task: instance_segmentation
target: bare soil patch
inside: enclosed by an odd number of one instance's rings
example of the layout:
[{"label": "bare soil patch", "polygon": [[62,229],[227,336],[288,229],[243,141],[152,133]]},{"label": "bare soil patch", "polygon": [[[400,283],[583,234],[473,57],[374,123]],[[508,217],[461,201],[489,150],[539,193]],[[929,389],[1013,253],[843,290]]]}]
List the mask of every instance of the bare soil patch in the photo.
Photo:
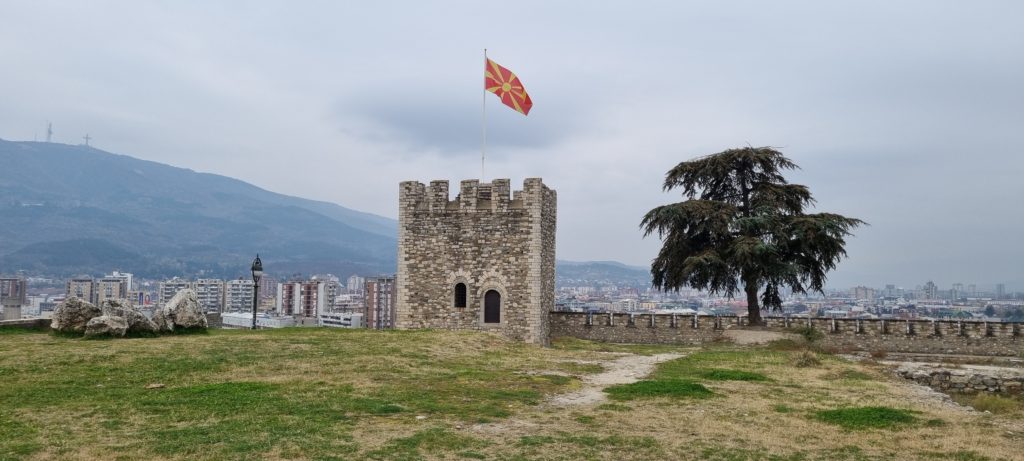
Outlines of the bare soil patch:
[{"label": "bare soil patch", "polygon": [[664,353],[647,356],[639,355],[626,355],[607,362],[600,362],[606,369],[601,373],[582,377],[583,387],[577,391],[553,396],[550,401],[553,406],[567,406],[590,405],[603,402],[607,399],[603,392],[604,388],[612,385],[633,383],[649,375],[657,364],[684,356],[680,353]]}]

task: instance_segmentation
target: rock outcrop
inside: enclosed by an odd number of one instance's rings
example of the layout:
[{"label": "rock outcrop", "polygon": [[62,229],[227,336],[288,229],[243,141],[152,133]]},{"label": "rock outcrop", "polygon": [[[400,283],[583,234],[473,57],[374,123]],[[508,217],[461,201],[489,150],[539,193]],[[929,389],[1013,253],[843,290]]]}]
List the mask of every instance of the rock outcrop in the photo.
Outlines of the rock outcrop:
[{"label": "rock outcrop", "polygon": [[107,300],[102,304],[100,308],[104,316],[114,316],[123,318],[127,324],[127,334],[147,334],[154,333],[158,331],[156,324],[138,310],[124,301],[112,300]]},{"label": "rock outcrop", "polygon": [[85,333],[88,322],[91,320],[102,315],[101,309],[94,305],[88,302],[75,297],[71,297],[66,300],[57,306],[52,317],[51,328],[59,332],[66,333]]},{"label": "rock outcrop", "polygon": [[206,329],[208,325],[206,315],[199,304],[196,292],[190,289],[181,290],[160,309],[154,312],[153,320],[160,331],[173,331],[178,328],[189,329]]},{"label": "rock outcrop", "polygon": [[124,337],[129,325],[123,317],[104,315],[92,318],[88,321],[85,328],[85,337],[102,337],[106,336],[115,337]]}]

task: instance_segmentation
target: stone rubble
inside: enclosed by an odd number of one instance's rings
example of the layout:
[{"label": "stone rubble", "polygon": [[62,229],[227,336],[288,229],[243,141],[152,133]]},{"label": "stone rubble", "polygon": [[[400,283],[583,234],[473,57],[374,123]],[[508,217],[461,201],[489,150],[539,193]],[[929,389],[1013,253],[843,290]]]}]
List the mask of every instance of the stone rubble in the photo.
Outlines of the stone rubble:
[{"label": "stone rubble", "polygon": [[140,311],[136,309],[124,301],[114,300],[105,300],[100,308],[104,316],[115,316],[123,318],[127,324],[126,334],[134,333],[139,334],[156,333],[157,329],[156,325]]},{"label": "stone rubble", "polygon": [[900,366],[896,371],[897,375],[943,392],[970,393],[986,392],[993,393],[1020,394],[1024,385],[1024,370],[996,367],[980,367],[947,368],[940,365],[913,363],[907,363]]}]

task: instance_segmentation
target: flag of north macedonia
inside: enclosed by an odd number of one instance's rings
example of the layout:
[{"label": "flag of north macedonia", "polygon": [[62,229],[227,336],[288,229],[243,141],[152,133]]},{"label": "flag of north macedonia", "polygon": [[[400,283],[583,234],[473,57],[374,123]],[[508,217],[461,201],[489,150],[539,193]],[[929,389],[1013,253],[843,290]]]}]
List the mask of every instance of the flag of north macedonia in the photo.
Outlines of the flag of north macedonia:
[{"label": "flag of north macedonia", "polygon": [[490,59],[486,59],[485,68],[485,89],[495,94],[501,99],[502,103],[525,115],[527,115],[532,107],[532,101],[517,76],[507,69],[499,65]]}]

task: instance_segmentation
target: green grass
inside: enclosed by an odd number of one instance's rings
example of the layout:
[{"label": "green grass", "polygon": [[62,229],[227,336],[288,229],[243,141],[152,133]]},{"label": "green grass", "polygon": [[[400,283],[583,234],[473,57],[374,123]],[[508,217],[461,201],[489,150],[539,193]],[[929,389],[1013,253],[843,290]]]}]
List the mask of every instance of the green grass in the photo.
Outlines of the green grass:
[{"label": "green grass", "polygon": [[704,379],[718,381],[769,381],[768,377],[760,373],[750,372],[740,370],[720,369],[711,369],[700,371],[697,375]]},{"label": "green grass", "polygon": [[779,413],[783,413],[783,414],[795,412],[793,408],[783,404],[777,404],[773,406],[773,410]]},{"label": "green grass", "polygon": [[952,452],[928,452],[922,453],[922,457],[928,459],[942,460],[959,461],[990,461],[991,458],[981,455],[974,451],[963,450]]},{"label": "green grass", "polygon": [[623,401],[641,398],[663,397],[674,398],[685,398],[702,399],[712,397],[714,393],[701,384],[690,381],[665,379],[667,380],[644,380],[629,384],[616,385],[604,389],[611,399]]},{"label": "green grass", "polygon": [[[363,446],[352,436],[356,428],[380,419],[413,420],[416,414],[447,421],[473,423],[505,418],[519,409],[539,404],[547,394],[572,389],[579,379],[558,374],[521,373],[522,370],[556,370],[568,354],[498,339],[489,335],[416,331],[284,329],[253,332],[244,330],[212,330],[208,333],[105,341],[89,341],[21,330],[4,335],[0,343],[0,459],[31,457],[47,450],[50,457],[113,457],[113,452],[77,454],[76,450],[105,446],[100,436],[118,438],[117,453],[129,459],[160,457],[190,459],[237,459],[275,452],[301,458],[378,456],[390,459],[413,459],[442,445],[472,455],[478,446],[442,431],[427,432],[377,448]],[[145,389],[150,383],[163,383],[165,388]]]},{"label": "green grass", "polygon": [[[399,438],[391,441],[381,448],[367,453],[365,459],[378,460],[414,460],[425,459],[423,454],[432,454],[480,448],[486,447],[489,443],[472,437],[458,434],[440,426],[418,432],[408,437]],[[463,451],[463,453],[474,453],[468,457],[473,458],[476,453],[471,451]]]},{"label": "green grass", "polygon": [[631,406],[614,403],[606,403],[598,406],[596,410],[608,411],[623,412],[632,410]]},{"label": "green grass", "polygon": [[996,414],[1009,414],[1024,410],[1024,401],[1018,398],[1008,397],[992,394],[980,393],[968,398],[959,398],[976,410],[981,411],[986,411]]},{"label": "green grass", "polygon": [[[927,440],[972,432],[972,446],[954,446],[934,459],[1014,459],[1018,436],[1004,436],[1003,424],[1016,424],[1016,414],[962,415],[909,402],[917,412],[882,407],[882,414],[844,406],[899,405],[901,388],[889,385],[881,372],[826,356],[820,368],[796,368],[793,351],[717,345],[708,348],[608,345],[579,341],[562,341],[554,348],[541,348],[475,332],[286,329],[280,330],[214,330],[207,334],[93,341],[22,331],[0,335],[0,459],[231,460],[253,459],[418,460],[422,459],[559,460],[817,460],[931,459],[934,448]],[[549,404],[551,395],[581,390],[581,374],[600,372],[630,351],[638,353],[685,352],[688,356],[659,364],[645,381],[607,388],[609,402],[590,407]],[[902,429],[915,446],[872,432],[846,431],[832,427]],[[779,441],[771,429],[788,426]],[[163,388],[145,389],[151,383],[162,383]],[[828,435],[844,431],[840,440]]]},{"label": "green grass", "polygon": [[847,429],[891,429],[911,425],[919,420],[910,411],[888,407],[874,406],[872,407],[857,407],[818,411],[813,415],[817,420],[831,424],[835,424]]},{"label": "green grass", "polygon": [[[789,354],[785,352],[764,350],[753,351],[747,350],[726,350],[707,350],[692,353],[684,357],[659,364],[652,378],[660,379],[721,380],[766,381],[768,377],[760,372],[769,366],[785,365],[788,360]],[[726,369],[721,368],[724,363],[730,367]]]},{"label": "green grass", "polygon": [[567,337],[561,337],[552,341],[552,347],[563,350],[576,351],[615,352],[638,354],[639,355],[652,355],[660,353],[677,352],[693,348],[674,345],[650,344],[623,344],[599,342]]}]

